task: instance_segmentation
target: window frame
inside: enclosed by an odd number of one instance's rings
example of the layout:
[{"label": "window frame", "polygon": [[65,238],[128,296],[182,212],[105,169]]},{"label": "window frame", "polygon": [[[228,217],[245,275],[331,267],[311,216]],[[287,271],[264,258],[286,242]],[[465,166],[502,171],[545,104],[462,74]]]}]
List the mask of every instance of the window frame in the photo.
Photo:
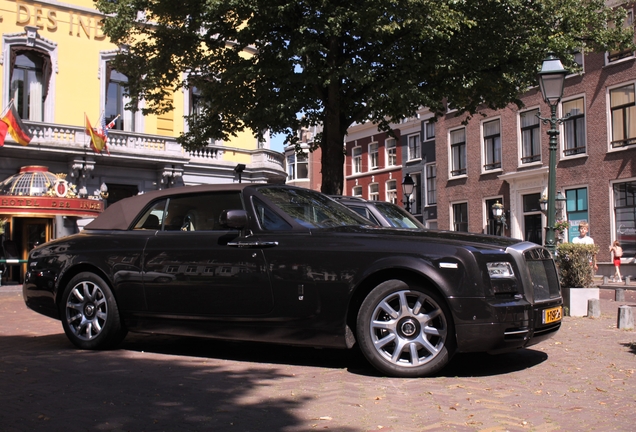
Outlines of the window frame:
[{"label": "window frame", "polygon": [[368,186],[369,200],[372,201],[379,201],[380,190],[379,187],[379,183],[375,182],[374,183],[370,183]]},{"label": "window frame", "polygon": [[[426,196],[425,198],[426,206],[432,206],[437,205],[437,201],[436,184],[437,182],[436,177],[436,162],[432,162],[425,165],[426,184]],[[429,174],[430,169],[432,169],[435,171],[431,177]],[[431,195],[434,198],[431,201]]]},{"label": "window frame", "polygon": [[[469,232],[469,224],[468,201],[461,201],[459,202],[453,202],[450,204],[451,208],[451,213],[450,211],[451,219],[451,230],[459,232]],[[465,216],[465,221],[462,220],[458,221],[457,218],[458,211],[458,206],[460,206],[466,211],[462,211],[460,215]],[[464,226],[465,224],[465,230],[457,229],[459,225]]]},{"label": "window frame", "polygon": [[[605,53],[605,66],[616,64],[628,60],[635,58],[635,52],[628,49],[620,51],[609,51]],[[634,27],[634,12],[632,8],[628,8],[630,9],[625,9],[627,14],[626,20],[623,24],[623,28]],[[615,27],[613,22],[608,25],[613,28]]]},{"label": "window frame", "polygon": [[[407,140],[408,158],[409,161],[413,161],[421,159],[421,137],[419,132],[415,134],[411,134],[407,136]],[[416,142],[412,146],[412,140]]]},{"label": "window frame", "polygon": [[386,138],[385,141],[385,166],[390,167],[397,166],[397,140],[394,138]]},{"label": "window frame", "polygon": [[[537,106],[523,111],[519,111],[518,116],[520,155],[520,164],[523,166],[542,163],[541,134],[541,124],[540,119],[536,116],[541,112]],[[529,155],[525,154],[526,143],[524,139],[524,131],[530,131],[531,142],[530,146],[533,152]],[[522,126],[522,115],[534,113],[531,117],[536,118],[536,122],[529,126]],[[539,153],[534,153],[535,144],[534,139],[536,136],[536,149]]]},{"label": "window frame", "polygon": [[[587,132],[586,128],[587,120],[586,114],[587,114],[586,100],[585,95],[577,95],[561,101],[561,110],[564,120],[561,126],[562,130],[562,140],[561,138],[562,153],[564,158],[569,158],[587,155]],[[582,99],[583,105],[583,113],[574,115],[567,116],[568,113],[565,110],[565,105]],[[568,147],[568,125],[572,124],[574,123],[573,129],[574,131],[574,139],[576,146],[572,147]],[[578,136],[577,132],[580,120],[580,128],[582,128],[582,134],[584,142],[582,146],[578,145]]]},{"label": "window frame", "polygon": [[352,154],[351,152],[352,162],[352,174],[358,174],[363,172],[362,169],[362,147],[356,145],[356,146],[352,148]]},{"label": "window frame", "polygon": [[375,170],[379,169],[379,142],[373,142],[368,144],[368,156],[369,170]]},{"label": "window frame", "polygon": [[[466,128],[462,127],[456,129],[450,130],[448,139],[449,147],[449,178],[459,178],[467,176],[467,147]],[[453,144],[453,133],[463,131],[463,141],[458,141]]]},{"label": "window frame", "polygon": [[397,205],[397,180],[393,179],[392,179],[385,181],[385,198],[386,202],[389,202]]},{"label": "window frame", "polygon": [[[503,157],[502,146],[502,136],[501,117],[494,117],[481,121],[482,145],[482,155],[483,159],[482,170],[483,173],[489,173],[502,170],[502,161]],[[486,136],[486,125],[494,122],[498,122],[498,132]]]},{"label": "window frame", "polygon": [[[623,138],[618,140],[614,139],[614,133],[615,129],[614,124],[615,116],[615,112],[621,110],[623,119],[622,131],[625,136],[629,136],[629,129],[630,129],[628,120],[630,116],[625,114],[629,108],[634,112],[633,119],[635,125],[631,127],[636,131],[636,83],[632,81],[633,82],[623,83],[619,85],[610,87],[607,89],[608,95],[608,110],[609,123],[608,128],[609,146],[609,150],[617,150],[627,148],[634,148],[632,147],[636,142],[636,132],[634,132],[634,137]],[[612,92],[619,90],[631,86],[633,102],[626,103],[612,107]]]}]

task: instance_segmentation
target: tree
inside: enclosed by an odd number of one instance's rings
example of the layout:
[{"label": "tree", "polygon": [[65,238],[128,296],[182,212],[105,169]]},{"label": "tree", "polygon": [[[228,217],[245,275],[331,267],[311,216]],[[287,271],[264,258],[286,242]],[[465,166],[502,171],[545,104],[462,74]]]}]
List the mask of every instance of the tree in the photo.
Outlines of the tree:
[{"label": "tree", "polygon": [[203,112],[187,118],[191,129],[177,140],[188,150],[203,147],[212,139],[224,139],[247,128],[262,136],[263,131],[286,134],[289,143],[299,144],[294,132],[303,126],[323,124],[323,133],[315,140],[322,150],[322,191],[333,195],[342,193],[344,156],[343,144],[349,125],[370,120],[388,132],[390,123],[412,115],[423,105],[441,115],[446,101],[460,112],[476,113],[480,107],[501,108],[513,102],[521,106],[519,92],[537,84],[536,72],[547,52],[554,52],[568,65],[573,66],[573,53],[579,50],[603,50],[630,45],[634,34],[621,26],[625,15],[621,9],[608,9],[601,0],[359,0],[354,3],[327,0],[96,0],[99,9],[106,14],[105,32],[115,44],[125,47],[115,59],[115,68],[128,76],[132,107],[142,97],[145,101],[144,113],[161,113],[172,109],[170,94],[184,87],[196,86],[204,103]]}]

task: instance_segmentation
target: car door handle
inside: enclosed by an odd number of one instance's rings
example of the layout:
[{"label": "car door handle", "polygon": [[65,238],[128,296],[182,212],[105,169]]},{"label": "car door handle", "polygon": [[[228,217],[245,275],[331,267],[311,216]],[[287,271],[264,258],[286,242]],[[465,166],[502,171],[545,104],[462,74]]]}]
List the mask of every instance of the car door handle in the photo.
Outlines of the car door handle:
[{"label": "car door handle", "polygon": [[228,242],[227,245],[232,247],[247,248],[267,248],[277,246],[279,242],[271,242],[251,241],[240,241],[236,242]]}]

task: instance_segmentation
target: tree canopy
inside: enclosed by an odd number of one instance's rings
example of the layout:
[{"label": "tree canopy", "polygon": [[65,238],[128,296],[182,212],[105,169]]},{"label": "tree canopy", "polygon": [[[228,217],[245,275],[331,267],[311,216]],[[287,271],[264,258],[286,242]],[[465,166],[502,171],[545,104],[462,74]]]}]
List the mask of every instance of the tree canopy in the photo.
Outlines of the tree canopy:
[{"label": "tree canopy", "polygon": [[624,10],[606,7],[604,0],[359,0],[352,4],[329,0],[95,0],[99,10],[106,14],[105,33],[122,48],[114,62],[117,70],[127,75],[133,105],[143,97],[146,113],[161,113],[172,109],[171,94],[185,87],[196,87],[204,104],[201,114],[188,117],[189,131],[177,139],[187,150],[203,147],[212,139],[225,139],[247,128],[258,135],[266,131],[286,134],[290,143],[297,143],[296,131],[303,126],[322,124],[323,131],[314,144],[322,149],[322,192],[340,195],[343,186],[344,142],[347,130],[352,124],[373,121],[382,130],[390,130],[389,124],[413,115],[423,105],[441,115],[446,101],[461,112],[475,113],[482,107],[501,108],[511,103],[520,104],[519,93],[537,83],[537,71],[546,55],[551,51],[572,67],[574,52],[624,47],[634,42],[632,29],[623,29]]}]

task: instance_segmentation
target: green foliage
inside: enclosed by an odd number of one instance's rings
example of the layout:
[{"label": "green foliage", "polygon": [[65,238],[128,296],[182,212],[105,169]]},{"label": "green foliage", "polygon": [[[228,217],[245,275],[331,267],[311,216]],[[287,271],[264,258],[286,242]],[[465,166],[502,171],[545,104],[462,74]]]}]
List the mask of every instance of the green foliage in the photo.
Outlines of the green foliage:
[{"label": "green foliage", "polygon": [[560,282],[562,288],[590,287],[593,285],[594,269],[590,262],[595,262],[595,257],[599,249],[597,245],[588,245],[569,243],[558,244],[555,260],[558,270]]},{"label": "green foliage", "polygon": [[[334,0],[96,0],[97,8],[106,14],[104,31],[117,45],[128,47],[115,58],[115,68],[128,76],[132,103],[145,99],[144,113],[161,113],[173,108],[167,94],[195,85],[206,104],[202,114],[187,119],[191,130],[179,139],[186,150],[204,147],[210,139],[226,139],[247,128],[258,134],[267,130],[287,134],[289,143],[297,143],[295,132],[303,126],[322,124],[324,129],[317,143],[322,149],[323,192],[335,194],[342,192],[344,155],[341,148],[349,125],[370,121],[387,131],[391,123],[413,115],[423,105],[441,115],[446,99],[460,112],[476,113],[481,107],[502,108],[513,102],[519,104],[519,91],[536,85],[538,68],[548,52],[554,52],[571,68],[574,50],[603,50],[631,45],[634,34],[621,28],[625,11],[606,8],[603,0],[361,0],[351,3]],[[615,21],[615,27],[605,25]]]}]

